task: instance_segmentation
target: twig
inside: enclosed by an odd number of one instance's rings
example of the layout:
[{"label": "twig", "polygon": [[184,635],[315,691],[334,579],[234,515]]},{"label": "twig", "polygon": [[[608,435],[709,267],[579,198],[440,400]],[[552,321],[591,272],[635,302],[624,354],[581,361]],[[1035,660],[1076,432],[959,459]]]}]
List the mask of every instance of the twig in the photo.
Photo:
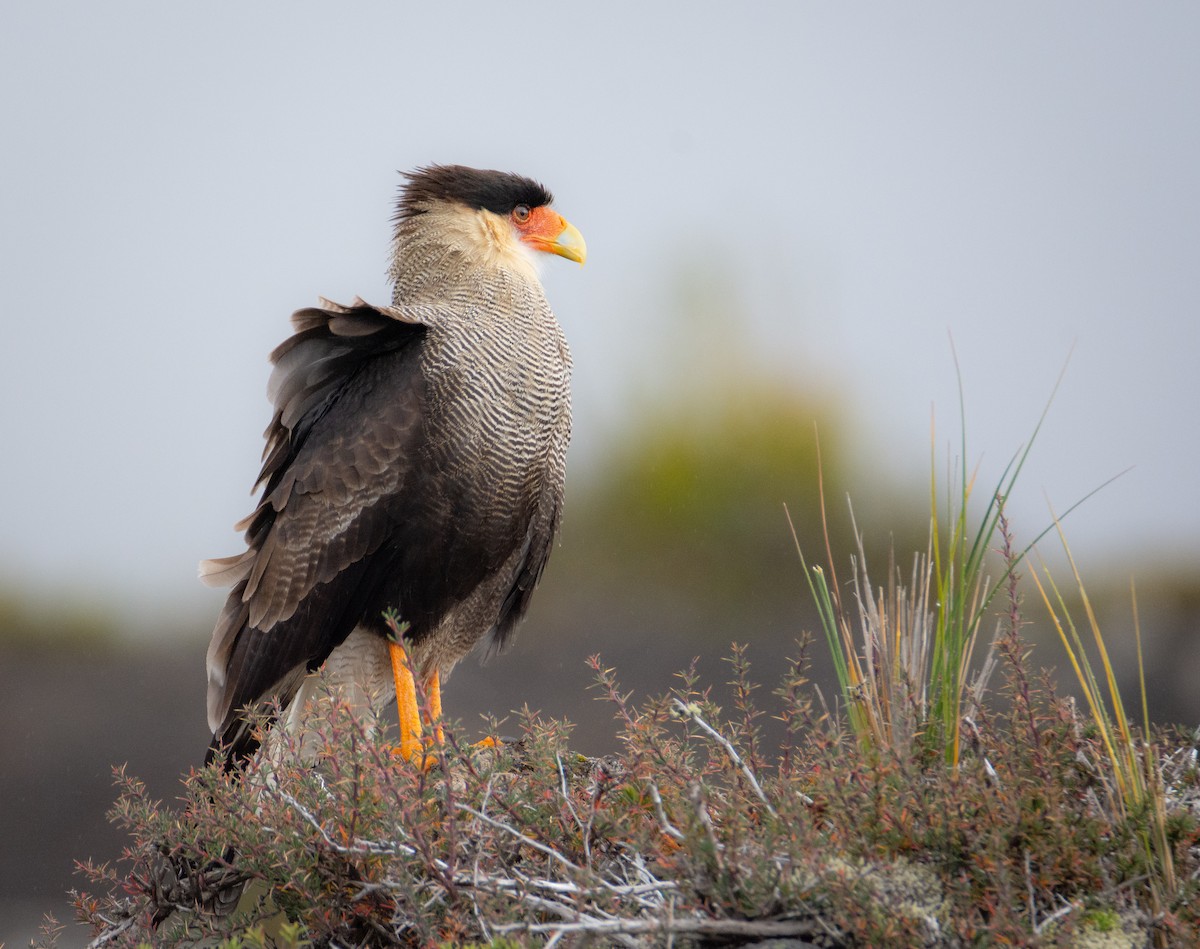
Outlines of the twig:
[{"label": "twig", "polygon": [[327,846],[339,853],[345,854],[356,853],[367,853],[388,856],[401,854],[412,856],[417,854],[417,850],[410,845],[400,844],[389,845],[361,838],[355,838],[352,845],[348,846],[335,842],[313,814],[291,795],[276,787],[273,792],[293,808],[304,820],[318,832]]},{"label": "twig", "polygon": [[548,923],[514,923],[496,927],[497,932],[555,933],[571,933],[640,935],[653,933],[688,934],[719,937],[743,937],[763,939],[808,936],[821,930],[810,920],[754,920],[712,919],[701,917],[675,917],[661,920],[629,919],[597,920],[589,919],[576,922]]},{"label": "twig", "polygon": [[580,831],[585,858],[585,863],[589,869],[592,865],[592,858],[590,845],[591,827],[591,819],[585,824],[581,819],[571,799],[567,778],[560,754],[556,750],[555,759],[560,779],[560,789],[565,804]]},{"label": "twig", "polygon": [[1048,916],[1039,924],[1034,927],[1035,934],[1039,935],[1048,927],[1060,919],[1079,909],[1079,904],[1073,902],[1065,905]]},{"label": "twig", "polygon": [[683,840],[685,835],[668,820],[660,793],[655,782],[651,779],[648,783],[650,795],[655,807],[661,830],[669,836],[677,840]]},{"label": "twig", "polygon": [[456,808],[472,815],[497,829],[505,831],[520,840],[525,844],[561,863],[572,870],[578,872],[583,872],[581,868],[557,851],[518,831],[511,826],[488,816],[464,804],[456,804]]},{"label": "twig", "polygon": [[1027,848],[1024,853],[1024,865],[1030,921],[1034,928],[1035,932],[1040,932],[1037,919],[1037,911],[1034,887],[1032,878],[1031,857]]},{"label": "twig", "polygon": [[715,827],[703,798],[702,788],[699,783],[693,783],[689,788],[689,798],[692,803],[699,821],[705,832],[713,853],[713,857],[720,865],[722,848],[717,838]]},{"label": "twig", "polygon": [[[758,797],[772,817],[778,818],[778,813],[770,802],[755,776],[729,741],[704,720],[695,707],[675,698],[672,703],[681,715],[688,718],[720,744],[733,762],[744,774]],[[812,799],[801,793],[799,797],[807,805],[813,805]]]},{"label": "twig", "polygon": [[106,930],[88,943],[87,949],[98,949],[130,928],[134,925],[135,920],[135,916],[129,916],[114,927]]}]

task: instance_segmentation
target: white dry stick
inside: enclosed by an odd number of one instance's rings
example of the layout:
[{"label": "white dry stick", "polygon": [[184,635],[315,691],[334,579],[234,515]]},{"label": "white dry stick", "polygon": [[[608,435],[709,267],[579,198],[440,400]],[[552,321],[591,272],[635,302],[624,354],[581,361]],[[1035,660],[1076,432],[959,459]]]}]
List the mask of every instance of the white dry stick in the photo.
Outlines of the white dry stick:
[{"label": "white dry stick", "polygon": [[[574,905],[538,896],[521,887],[514,895],[523,903],[541,913],[559,916],[565,922],[548,924],[540,932],[552,933],[561,938],[557,927],[566,927],[564,932],[569,933],[581,925],[588,928],[605,927],[621,922],[620,918],[609,916],[603,919],[587,914]],[[540,924],[526,923],[497,925],[493,927],[496,932],[505,932],[535,927]],[[615,933],[612,937],[623,945],[637,948],[637,941],[623,934]],[[498,889],[505,891],[511,889],[510,884],[516,881],[492,881],[505,884]]]},{"label": "white dry stick", "polygon": [[560,788],[562,796],[567,807],[576,823],[582,831],[583,825],[570,798],[568,782],[564,766],[562,762],[560,753],[556,752],[555,757],[557,768],[560,778]]},{"label": "white dry stick", "polygon": [[1035,934],[1040,935],[1045,929],[1053,924],[1063,917],[1071,913],[1080,908],[1080,904],[1072,902],[1063,906],[1059,909],[1049,915],[1039,924],[1034,927]]},{"label": "white dry stick", "polygon": [[648,783],[649,790],[662,831],[669,836],[677,840],[684,840],[684,834],[670,822],[667,817],[660,793],[655,782],[651,779]]},{"label": "white dry stick", "polygon": [[561,863],[565,866],[579,873],[582,869],[557,851],[518,831],[509,825],[494,819],[464,804],[455,804],[458,810],[469,813],[493,827],[506,832],[517,838],[527,845]]},{"label": "white dry stick", "polygon": [[699,783],[693,783],[689,788],[689,797],[695,810],[697,817],[705,831],[715,859],[719,862],[723,848],[717,839],[715,827],[705,804],[703,796],[703,791]]},{"label": "white dry stick", "polygon": [[556,752],[555,758],[560,778],[560,789],[565,804],[580,831],[585,858],[585,863],[589,869],[592,865],[592,858],[590,845],[591,827],[591,819],[585,824],[578,815],[570,796],[567,778],[560,754]]},{"label": "white dry stick", "polygon": [[340,844],[333,840],[314,815],[289,793],[277,788],[273,792],[294,809],[304,821],[315,829],[330,848],[342,854],[359,853],[368,853],[389,856],[399,854],[411,856],[417,853],[416,849],[408,845],[398,843],[393,845],[384,844],[361,838],[355,838],[350,846]]},{"label": "white dry stick", "polygon": [[[756,794],[772,817],[778,818],[778,814],[770,802],[755,776],[729,741],[704,720],[696,708],[676,698],[673,701],[678,712],[692,721],[721,745],[733,762],[747,778]],[[808,805],[813,805],[812,799],[800,793],[801,800]]]},{"label": "white dry stick", "polygon": [[817,924],[810,920],[760,920],[714,919],[706,917],[675,917],[669,921],[665,919],[619,919],[603,920],[586,918],[576,922],[544,923],[515,923],[496,927],[497,932],[558,933],[581,933],[612,936],[660,934],[666,932],[669,924],[671,934],[687,934],[731,938],[744,937],[759,940],[812,935],[817,929]]},{"label": "white dry stick", "polygon": [[[136,920],[136,916],[130,916],[111,928],[104,931],[89,943],[87,949],[98,949],[133,926]],[[107,924],[112,926],[112,922],[102,916],[100,918]]]},{"label": "white dry stick", "polygon": [[[962,720],[970,731],[977,747],[983,748],[983,739],[977,724],[971,716],[964,716]],[[986,756],[981,756],[989,783],[994,787],[1000,787],[1000,782],[998,775],[990,761]]]},{"label": "white dry stick", "polygon": [[1034,927],[1035,932],[1040,932],[1037,917],[1037,911],[1034,888],[1032,877],[1031,857],[1027,848],[1024,853],[1024,865],[1027,888],[1027,895],[1029,908],[1030,920]]}]

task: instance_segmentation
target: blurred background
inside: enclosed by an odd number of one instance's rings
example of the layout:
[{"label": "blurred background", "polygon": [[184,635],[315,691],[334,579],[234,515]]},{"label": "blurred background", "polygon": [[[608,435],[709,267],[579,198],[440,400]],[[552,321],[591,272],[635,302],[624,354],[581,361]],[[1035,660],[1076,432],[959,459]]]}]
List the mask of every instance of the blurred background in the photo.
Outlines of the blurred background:
[{"label": "blurred background", "polygon": [[[586,269],[551,261],[543,279],[575,352],[575,427],[563,537],[515,650],[484,667],[465,661],[447,687],[447,711],[477,729],[480,714],[529,706],[574,720],[579,751],[607,751],[616,731],[584,661],[598,651],[639,696],[665,691],[695,655],[707,682],[722,683],[730,641],[745,642],[767,687],[814,616],[782,506],[787,503],[809,560],[824,560],[817,499],[817,431],[839,570],[853,550],[845,499],[849,494],[879,583],[893,544],[902,565],[926,543],[930,470],[976,469],[982,497],[1032,433],[1065,364],[1066,373],[1008,509],[1020,545],[1097,486],[1124,471],[1064,524],[1120,666],[1132,672],[1131,578],[1136,580],[1156,720],[1197,724],[1200,408],[1200,8],[1184,4],[808,4],[407,5],[47,3],[0,7],[0,261],[5,299],[0,376],[0,943],[24,944],[46,911],[65,919],[74,858],[114,859],[122,837],[106,823],[113,765],[125,762],[166,800],[205,748],[203,652],[223,595],[195,582],[196,561],[242,549],[230,525],[247,512],[268,410],[266,353],[288,333],[287,316],[317,299],[388,301],[385,270],[397,171],[436,161],[513,170],[544,180],[590,245]],[[1036,602],[1027,601],[1035,665],[1064,665]],[[818,647],[815,678],[829,674]]]}]

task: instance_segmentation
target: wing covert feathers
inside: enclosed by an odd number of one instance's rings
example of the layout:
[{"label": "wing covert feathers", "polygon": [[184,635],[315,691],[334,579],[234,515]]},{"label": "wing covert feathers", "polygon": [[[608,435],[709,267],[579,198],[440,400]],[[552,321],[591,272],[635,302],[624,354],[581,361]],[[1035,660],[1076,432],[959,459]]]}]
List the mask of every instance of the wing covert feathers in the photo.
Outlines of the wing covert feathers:
[{"label": "wing covert feathers", "polygon": [[[225,729],[240,706],[259,699],[294,672],[324,658],[348,632],[327,624],[290,634],[300,648],[264,648],[259,638],[293,616],[318,585],[331,583],[382,543],[387,525],[381,502],[404,480],[405,460],[419,434],[420,377],[416,345],[426,332],[417,309],[376,308],[358,300],[349,308],[332,303],[299,311],[291,318],[296,332],[273,352],[269,394],[276,410],[266,435],[263,464],[255,488],[262,487],[261,503],[238,526],[245,530],[246,552],[201,563],[201,579],[208,585],[234,587],[215,627],[208,655],[209,723],[215,734]],[[378,405],[367,406],[373,389]]]}]

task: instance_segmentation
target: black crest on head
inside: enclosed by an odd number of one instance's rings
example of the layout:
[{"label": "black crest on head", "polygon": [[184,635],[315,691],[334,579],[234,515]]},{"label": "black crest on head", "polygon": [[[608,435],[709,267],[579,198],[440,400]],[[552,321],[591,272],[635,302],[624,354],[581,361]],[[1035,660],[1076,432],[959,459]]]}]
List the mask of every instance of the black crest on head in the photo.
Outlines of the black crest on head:
[{"label": "black crest on head", "polygon": [[532,208],[551,204],[553,195],[540,183],[520,175],[492,170],[481,170],[458,165],[433,165],[405,174],[407,182],[402,191],[395,218],[399,222],[423,213],[431,202],[452,201],[474,209],[483,209],[506,216],[517,206],[523,204]]}]

